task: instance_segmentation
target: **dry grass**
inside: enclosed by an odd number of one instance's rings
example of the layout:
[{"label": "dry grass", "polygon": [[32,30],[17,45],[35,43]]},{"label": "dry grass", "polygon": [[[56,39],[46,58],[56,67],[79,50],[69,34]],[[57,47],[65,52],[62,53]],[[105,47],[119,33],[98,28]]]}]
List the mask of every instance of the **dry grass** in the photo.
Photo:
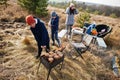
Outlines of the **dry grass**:
[{"label": "dry grass", "polygon": [[29,45],[31,44],[29,39],[27,38],[29,37],[25,37],[22,42],[24,43],[22,44]]},{"label": "dry grass", "polygon": [[15,4],[11,4],[6,8],[0,8],[1,12],[0,13],[0,17],[1,21],[9,22],[7,21],[11,22],[18,19],[22,19],[23,20],[22,23],[24,20],[24,18],[28,13],[22,9],[19,5]]},{"label": "dry grass", "polygon": [[[49,80],[120,80],[114,76],[111,69],[110,68],[110,61],[113,55],[117,53],[119,57],[120,56],[119,54],[120,50],[116,47],[119,47],[120,44],[118,42],[120,41],[119,34],[120,34],[119,29],[120,28],[119,19],[115,19],[107,17],[94,15],[91,15],[91,22],[95,20],[97,24],[99,24],[101,23],[109,25],[113,27],[113,30],[110,36],[105,38],[108,43],[108,46],[113,46],[111,50],[111,47],[109,50],[109,48],[101,53],[97,53],[96,47],[92,54],[88,51],[83,54],[84,60],[79,57],[78,58],[73,60],[69,55],[69,50],[70,52],[71,48],[67,40],[64,38],[62,42],[63,42],[64,45],[68,45],[67,46],[64,52],[65,52],[65,58],[63,67],[61,71],[59,70],[59,66],[56,67],[56,69],[53,69],[50,75]],[[43,65],[40,66],[38,74],[37,73],[39,60],[35,59],[34,55],[35,56],[37,52],[37,46],[35,41],[29,29],[11,28],[16,34],[15,35],[9,34],[10,35],[2,33],[1,34],[1,41],[8,41],[8,42],[7,46],[0,51],[0,55],[2,56],[2,58],[0,57],[0,80],[45,80],[47,75],[47,71]],[[14,9],[13,12],[13,16],[10,16],[12,10],[7,9],[2,11],[6,14],[2,15],[0,15],[0,17],[6,18],[6,16],[8,16],[7,18],[13,19],[16,17],[20,17],[27,14],[26,12],[21,12],[23,11],[19,6],[15,5],[10,6],[9,8]],[[53,10],[57,11],[58,15],[60,15],[60,29],[65,28],[64,21],[65,21],[65,17],[66,15],[61,13],[65,10],[52,7],[49,6],[49,12]],[[77,36],[76,35],[74,39],[77,40]],[[22,35],[16,35],[17,33]],[[76,52],[73,52],[73,54],[76,54]],[[23,37],[26,35],[27,35],[27,37]],[[0,29],[1,30],[4,32],[4,30]],[[9,15],[7,14],[8,12],[9,14]],[[6,15],[5,17],[3,16]],[[48,20],[47,18],[47,20],[46,23]]]}]

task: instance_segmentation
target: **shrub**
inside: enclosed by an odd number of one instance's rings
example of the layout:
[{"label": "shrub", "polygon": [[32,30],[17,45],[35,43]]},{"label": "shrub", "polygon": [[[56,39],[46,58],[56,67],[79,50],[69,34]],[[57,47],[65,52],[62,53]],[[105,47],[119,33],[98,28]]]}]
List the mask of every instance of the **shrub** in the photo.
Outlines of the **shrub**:
[{"label": "shrub", "polygon": [[79,14],[78,13],[77,19],[77,23],[79,27],[83,27],[85,22],[89,22],[90,18],[90,14],[86,12],[84,12]]},{"label": "shrub", "polygon": [[47,11],[47,7],[48,3],[46,2],[49,0],[35,0],[37,1],[31,0],[18,0],[18,4],[19,4],[24,8],[28,10],[29,12],[38,16],[46,16],[48,14]]},{"label": "shrub", "polygon": [[89,14],[90,10],[89,8],[88,8],[86,8],[86,12],[88,12]]},{"label": "shrub", "polygon": [[94,10],[94,14],[98,15],[99,13],[100,12],[96,10],[95,12]]},{"label": "shrub", "polygon": [[77,9],[80,11],[83,11],[83,8],[81,7]]},{"label": "shrub", "polygon": [[106,13],[105,12],[101,14],[103,15],[104,17]]},{"label": "shrub", "polygon": [[115,13],[111,13],[110,16],[110,17],[114,18],[118,18],[117,17]]}]

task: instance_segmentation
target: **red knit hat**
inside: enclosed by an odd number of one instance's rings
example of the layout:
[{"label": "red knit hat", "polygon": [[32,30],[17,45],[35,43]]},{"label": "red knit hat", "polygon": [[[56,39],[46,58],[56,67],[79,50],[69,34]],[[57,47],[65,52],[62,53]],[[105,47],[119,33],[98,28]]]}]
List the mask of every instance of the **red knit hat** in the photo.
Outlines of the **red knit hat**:
[{"label": "red knit hat", "polygon": [[26,24],[27,22],[29,26],[30,25],[36,22],[35,21],[35,20],[32,15],[28,15],[27,17],[26,15]]}]

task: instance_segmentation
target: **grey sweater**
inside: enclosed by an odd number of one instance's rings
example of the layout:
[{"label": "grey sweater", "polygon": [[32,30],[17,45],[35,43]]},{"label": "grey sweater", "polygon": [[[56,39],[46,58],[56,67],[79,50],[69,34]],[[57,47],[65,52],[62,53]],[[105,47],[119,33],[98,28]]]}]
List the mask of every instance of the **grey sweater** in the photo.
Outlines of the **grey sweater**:
[{"label": "grey sweater", "polygon": [[65,24],[68,25],[73,25],[74,23],[74,15],[77,14],[78,14],[78,10],[75,9],[74,14],[70,14],[70,8],[69,7],[67,8],[65,13],[67,14],[66,19],[66,20]]}]

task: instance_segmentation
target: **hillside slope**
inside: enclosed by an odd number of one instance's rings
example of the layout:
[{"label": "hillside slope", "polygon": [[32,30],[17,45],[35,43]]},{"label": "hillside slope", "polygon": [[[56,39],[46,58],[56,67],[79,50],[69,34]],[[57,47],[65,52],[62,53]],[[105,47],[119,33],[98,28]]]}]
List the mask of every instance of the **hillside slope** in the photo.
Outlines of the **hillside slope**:
[{"label": "hillside slope", "polygon": [[[1,22],[0,25],[0,80],[45,80],[47,75],[47,71],[43,65],[39,68],[39,72],[37,73],[39,61],[38,59],[35,59],[35,56],[37,52],[37,46],[32,34],[31,33],[29,29],[25,23],[17,22],[12,23],[6,22]],[[80,57],[79,57],[74,60],[69,56],[69,52],[71,49],[71,48],[68,41],[65,39],[63,39],[63,44],[67,46],[64,52],[65,52],[65,56],[64,65],[61,71],[59,70],[59,66],[56,67],[56,69],[53,69],[50,75],[49,80],[120,80],[114,76],[111,69],[110,65],[110,61],[112,57],[114,54],[118,54],[119,56],[120,49],[119,44],[120,46],[119,40],[120,40],[119,36],[120,32],[119,33],[120,27],[120,22],[119,24],[120,19],[116,19],[103,16],[93,15],[91,15],[91,22],[94,21],[98,24],[105,24],[109,25],[113,27],[113,31],[107,40],[108,41],[109,41],[107,50],[101,52],[103,53],[100,54],[98,53],[95,46],[94,47],[93,53],[92,53],[88,51],[83,54],[84,60]],[[65,14],[63,14],[61,13],[65,10],[61,9],[52,7],[48,6],[49,12],[53,10],[55,10],[60,16],[60,29],[65,28],[65,23],[64,25],[65,19]],[[46,25],[48,20],[48,19],[45,18],[44,20],[46,20]],[[3,17],[3,15],[0,15],[0,17]],[[24,43],[27,43],[28,41],[29,45]],[[28,14],[25,11],[26,15]],[[74,54],[76,53],[75,51]]]}]

